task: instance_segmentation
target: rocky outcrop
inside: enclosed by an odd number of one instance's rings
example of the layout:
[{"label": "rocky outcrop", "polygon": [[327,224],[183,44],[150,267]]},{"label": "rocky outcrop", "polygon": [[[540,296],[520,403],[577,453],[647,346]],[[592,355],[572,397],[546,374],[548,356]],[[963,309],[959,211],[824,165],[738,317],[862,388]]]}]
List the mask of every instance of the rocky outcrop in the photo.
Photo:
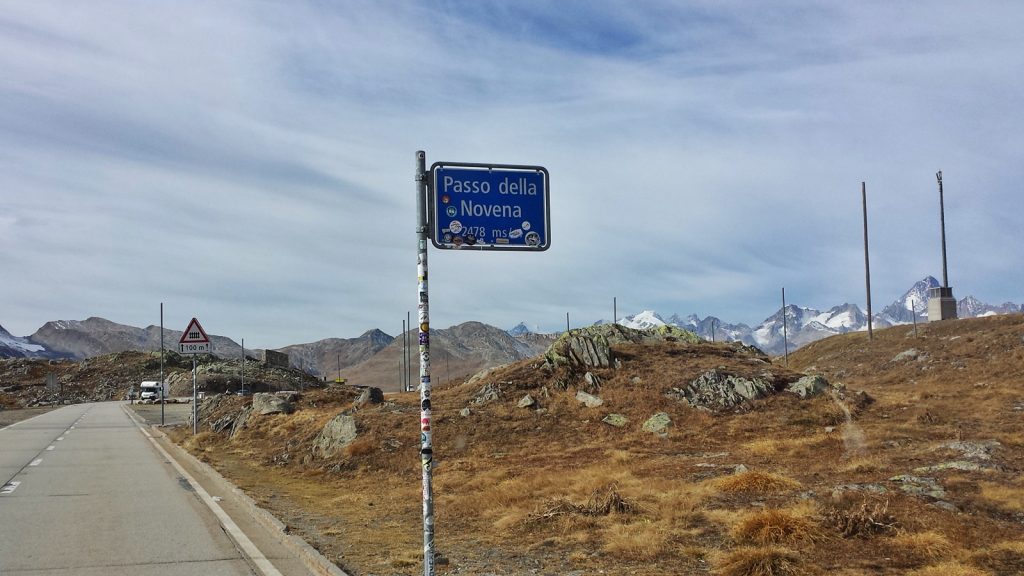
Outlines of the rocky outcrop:
[{"label": "rocky outcrop", "polygon": [[358,437],[358,429],[354,415],[348,410],[340,413],[328,422],[314,440],[314,453],[323,458],[331,457],[339,451],[353,442]]},{"label": "rocky outcrop", "polygon": [[790,384],[786,387],[786,391],[804,399],[815,396],[829,389],[829,383],[825,378],[819,375],[809,375],[801,378],[797,381]]},{"label": "rocky outcrop", "polygon": [[632,329],[616,324],[602,324],[567,332],[548,348],[545,357],[547,364],[552,366],[567,365],[581,369],[615,367],[616,363],[610,347],[622,343],[639,343],[660,341],[697,343],[703,341],[691,332],[672,326],[663,326],[641,330]]},{"label": "rocky outcrop", "polygon": [[270,393],[256,393],[253,397],[252,404],[253,412],[259,415],[266,415],[282,413],[291,414],[294,410],[294,404],[282,398]]},{"label": "rocky outcrop", "polygon": [[767,379],[757,378],[746,378],[729,374],[716,370],[710,370],[699,376],[683,388],[673,388],[667,393],[669,397],[684,401],[691,406],[708,409],[714,411],[732,409],[746,402],[772,394],[776,391],[775,385]]}]

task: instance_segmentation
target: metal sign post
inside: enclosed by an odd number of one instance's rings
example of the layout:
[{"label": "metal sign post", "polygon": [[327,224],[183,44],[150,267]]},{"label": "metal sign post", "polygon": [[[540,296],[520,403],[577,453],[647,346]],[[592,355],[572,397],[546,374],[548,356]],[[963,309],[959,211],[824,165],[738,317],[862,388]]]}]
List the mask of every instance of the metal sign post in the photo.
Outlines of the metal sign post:
[{"label": "metal sign post", "polygon": [[193,435],[197,434],[198,430],[197,387],[197,366],[196,355],[203,353],[211,353],[211,345],[209,337],[196,318],[193,317],[179,340],[179,353],[192,355],[193,369],[193,396],[192,400],[193,412]]},{"label": "metal sign post", "polygon": [[421,437],[421,455],[423,494],[424,564],[424,576],[433,576],[435,572],[434,520],[432,488],[432,464],[433,458],[431,420],[431,395],[429,339],[428,253],[427,255],[428,231],[426,211],[427,181],[425,151],[418,151],[416,155],[417,253],[419,344],[420,360],[420,390],[421,410],[420,415]]},{"label": "metal sign post", "polygon": [[197,416],[197,367],[195,354],[192,359],[193,393],[192,403],[193,409],[193,435],[197,434],[198,427]]},{"label": "metal sign post", "polygon": [[420,397],[421,461],[423,482],[424,576],[435,576],[435,531],[432,486],[432,466],[433,462],[429,326],[428,263],[428,241],[440,249],[454,249],[544,251],[550,247],[549,174],[542,166],[437,162],[427,172],[425,151],[417,151],[415,172],[417,220],[418,328],[420,360]]}]

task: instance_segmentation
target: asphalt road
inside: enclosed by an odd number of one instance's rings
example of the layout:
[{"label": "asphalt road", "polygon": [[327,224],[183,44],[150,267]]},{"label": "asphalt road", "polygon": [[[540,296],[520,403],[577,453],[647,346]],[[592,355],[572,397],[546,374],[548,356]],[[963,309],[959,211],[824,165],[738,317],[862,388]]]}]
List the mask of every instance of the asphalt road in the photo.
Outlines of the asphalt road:
[{"label": "asphalt road", "polygon": [[197,494],[196,489],[156,448],[116,402],[66,406],[0,430],[0,575],[25,575],[140,576],[277,574],[276,570],[261,563],[269,562],[240,543],[238,538]]}]

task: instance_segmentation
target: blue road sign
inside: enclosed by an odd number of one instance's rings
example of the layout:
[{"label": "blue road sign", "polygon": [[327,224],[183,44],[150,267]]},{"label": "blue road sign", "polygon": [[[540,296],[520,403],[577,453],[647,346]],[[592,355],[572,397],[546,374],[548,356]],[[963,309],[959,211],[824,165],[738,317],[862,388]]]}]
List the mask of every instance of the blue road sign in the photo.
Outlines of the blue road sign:
[{"label": "blue road sign", "polygon": [[493,165],[438,162],[431,167],[432,242],[436,248],[446,249],[511,250],[543,251],[550,247],[549,186],[549,174],[545,168],[537,166]]}]

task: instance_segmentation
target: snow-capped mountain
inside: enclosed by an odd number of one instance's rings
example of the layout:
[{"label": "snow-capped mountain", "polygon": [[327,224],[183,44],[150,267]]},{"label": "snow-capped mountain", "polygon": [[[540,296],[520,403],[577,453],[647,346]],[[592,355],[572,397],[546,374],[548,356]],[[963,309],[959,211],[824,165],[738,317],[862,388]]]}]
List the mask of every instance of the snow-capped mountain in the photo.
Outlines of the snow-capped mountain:
[{"label": "snow-capped mountain", "polygon": [[[691,331],[707,340],[712,340],[712,332],[716,341],[738,341],[755,346],[770,354],[779,355],[784,353],[787,342],[790,350],[829,336],[855,331],[867,330],[867,315],[855,304],[846,303],[825,311],[788,304],[785,311],[780,309],[752,330],[748,325],[724,323],[712,315],[702,319],[694,313],[684,317],[674,314],[665,319],[655,311],[644,311],[633,316],[628,316],[618,323],[631,327],[644,328],[666,323]],[[874,316],[873,326],[877,328],[927,321],[929,289],[941,285],[934,277],[929,276],[917,282],[901,296]],[[984,303],[971,296],[958,301],[958,317],[965,318],[999,314],[1024,312],[1024,306],[1008,302],[998,306]],[[785,313],[785,330],[783,324],[783,313]]]},{"label": "snow-capped mountain", "polygon": [[0,326],[0,358],[9,357],[21,357],[41,355],[47,352],[43,346],[31,343],[28,339],[11,335],[7,330]]},{"label": "snow-capped mountain", "polygon": [[931,276],[927,277],[917,282],[904,294],[875,315],[875,322],[881,326],[913,323],[916,317],[916,322],[926,322],[929,297],[929,289],[941,286],[937,279]]},{"label": "snow-capped mountain", "polygon": [[659,315],[653,311],[646,310],[631,316],[627,316],[619,320],[618,324],[629,328],[638,329],[644,329],[653,328],[666,325],[668,323]]},{"label": "snow-capped mountain", "polygon": [[957,307],[958,317],[962,318],[971,317],[979,317],[1013,313],[1024,312],[1024,307],[1010,302],[997,306],[984,303],[978,300],[974,296],[970,295],[958,302]]},{"label": "snow-capped mountain", "polygon": [[742,323],[736,324],[725,323],[715,316],[708,316],[701,320],[695,313],[682,318],[675,313],[667,319],[667,323],[690,331],[707,340],[718,341],[739,341],[747,343],[752,343],[752,329],[747,325]]}]

